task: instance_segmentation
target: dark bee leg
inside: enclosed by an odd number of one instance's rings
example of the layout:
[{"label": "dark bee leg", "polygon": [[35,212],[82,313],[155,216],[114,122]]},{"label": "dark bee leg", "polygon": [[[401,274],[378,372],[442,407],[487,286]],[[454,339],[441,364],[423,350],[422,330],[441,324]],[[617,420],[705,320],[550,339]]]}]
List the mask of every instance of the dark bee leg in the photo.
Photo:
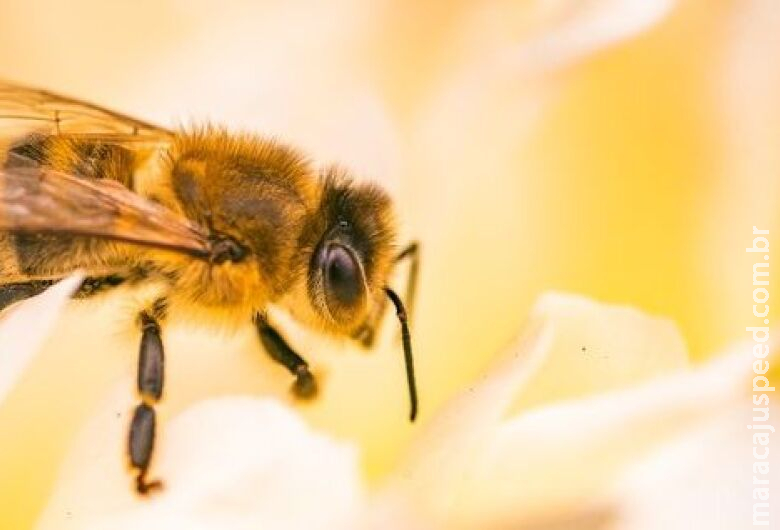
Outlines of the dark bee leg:
[{"label": "dark bee leg", "polygon": [[407,279],[405,298],[406,313],[410,321],[412,318],[418,281],[419,267],[420,262],[419,247],[419,241],[413,241],[398,254],[395,259],[396,263],[406,259],[410,259],[410,264]]},{"label": "dark bee leg", "polygon": [[142,333],[139,356],[137,388],[142,401],[135,409],[130,427],[129,440],[129,454],[131,466],[138,472],[136,479],[136,491],[143,495],[162,486],[160,480],[148,481],[146,476],[152,455],[155,437],[156,417],[153,406],[161,398],[164,380],[164,352],[158,319],[164,317],[165,301],[160,299],[151,311],[143,311],[139,317]]},{"label": "dark bee leg", "polygon": [[73,298],[86,298],[104,292],[125,282],[128,278],[118,275],[106,275],[108,276],[89,277],[84,279],[79,289],[74,293]]},{"label": "dark bee leg", "polygon": [[292,349],[278,332],[269,324],[264,316],[257,314],[254,319],[261,341],[265,349],[272,358],[287,368],[296,378],[292,390],[296,397],[303,399],[309,399],[315,397],[317,392],[317,386],[316,381],[309,369],[307,362]]},{"label": "dark bee leg", "polygon": [[27,282],[6,284],[0,285],[0,311],[6,307],[18,301],[21,301],[34,296],[40,294],[55,282],[51,280],[34,280]]},{"label": "dark bee leg", "polygon": [[[25,282],[21,282],[5,284],[0,285],[0,311],[12,304],[40,294],[59,280],[53,279],[47,279],[45,280],[32,280]],[[104,291],[116,286],[124,282],[126,278],[116,275],[108,275],[110,276],[90,277],[85,279],[79,289],[73,294],[73,298],[86,298]]]},{"label": "dark bee leg", "polygon": [[[419,242],[413,241],[400,251],[394,260],[396,264],[406,259],[410,260],[406,285],[405,301],[407,318],[410,322],[412,319],[419,269]],[[364,347],[368,348],[372,347],[375,341],[376,332],[384,314],[386,307],[386,299],[384,297],[374,314],[370,317],[368,321],[357,330],[353,337],[361,343]]]}]

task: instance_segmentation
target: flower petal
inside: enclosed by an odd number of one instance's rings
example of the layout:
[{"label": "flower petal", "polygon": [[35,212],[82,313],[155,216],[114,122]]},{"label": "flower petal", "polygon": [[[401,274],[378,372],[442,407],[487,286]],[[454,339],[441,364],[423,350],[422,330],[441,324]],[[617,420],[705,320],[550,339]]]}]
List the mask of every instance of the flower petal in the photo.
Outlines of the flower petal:
[{"label": "flower petal", "polygon": [[484,449],[512,399],[517,389],[522,387],[533,374],[548,353],[551,340],[551,329],[543,325],[535,325],[510,351],[510,356],[500,367],[483,382],[472,387],[451,402],[430,423],[413,444],[405,460],[396,471],[396,475],[389,480],[389,490],[401,491],[425,507],[425,511],[432,511],[437,514],[448,512],[457,500],[457,493],[468,461]]},{"label": "flower petal", "polygon": [[[769,521],[780,521],[780,503],[757,500],[753,497],[754,488],[763,487],[753,483],[754,478],[765,480],[771,477],[753,469],[753,463],[761,461],[752,457],[752,432],[745,428],[750,423],[750,406],[747,401],[726,409],[711,421],[677,439],[660,447],[648,457],[630,467],[614,488],[615,501],[620,504],[620,518],[613,530],[683,530],[703,528],[710,530],[729,530],[752,527],[753,503],[768,502],[761,510],[769,513]],[[777,434],[769,434],[769,455],[779,454],[780,446]],[[760,454],[765,450],[762,446],[758,446]]]},{"label": "flower petal", "polygon": [[71,295],[80,285],[84,276],[80,274],[75,274],[58,283],[43,293],[21,303],[17,307],[9,309],[9,313],[0,319],[0,387],[0,403],[2,403],[7,394],[24,371],[26,366],[41,347],[56,323],[61,311],[69,300]]},{"label": "flower petal", "polygon": [[542,68],[559,68],[603,48],[641,33],[656,24],[666,16],[677,3],[673,0],[649,0],[642,2],[635,2],[623,0],[599,0],[569,3],[564,1],[556,14],[554,22],[536,37],[517,49],[514,60],[525,66],[533,65]]},{"label": "flower petal", "polygon": [[[87,428],[75,455],[92,452],[92,459],[82,459],[67,466],[38,528],[91,528],[95,529],[164,528],[220,529],[225,528],[339,528],[360,509],[363,495],[355,449],[310,431],[290,409],[275,402],[246,397],[230,397],[204,401],[189,408],[168,423],[155,457],[159,464],[151,473],[164,479],[166,488],[146,499],[130,494],[132,478],[126,474],[126,480],[115,480],[113,469],[119,467],[118,443],[101,443],[106,434]],[[113,422],[115,431],[125,427],[125,421]],[[94,421],[92,427],[105,428],[105,421]]]},{"label": "flower petal", "polygon": [[668,319],[651,316],[631,307],[598,303],[585,297],[559,293],[549,293],[540,297],[534,307],[532,318],[551,322],[555,327],[554,342],[539,372],[522,392],[514,408],[528,408],[552,401],[561,401],[615,389],[626,388],[657,375],[674,372],[688,368],[688,356],[685,344],[676,325]]},{"label": "flower petal", "polygon": [[[430,424],[413,446],[388,487],[387,494],[391,497],[401,490],[422,512],[452,524],[478,520],[493,512],[503,518],[506,509],[515,515],[519,496],[513,493],[523,491],[528,503],[545,499],[548,489],[555,489],[555,483],[544,478],[551,460],[540,463],[546,448],[559,450],[560,446],[552,443],[556,437],[567,435],[566,443],[576,448],[577,427],[562,429],[560,418],[581,423],[580,428],[595,430],[596,415],[579,416],[591,409],[588,401],[548,408],[538,413],[531,413],[502,426],[502,420],[519,394],[529,397],[527,403],[542,403],[553,398],[581,396],[626,386],[653,375],[679,371],[686,366],[685,348],[675,326],[667,321],[645,315],[636,310],[595,303],[579,297],[555,294],[542,297],[532,314],[530,330],[519,344],[510,349],[508,357],[482,381],[451,402]],[[625,421],[626,411],[610,397],[592,398],[597,403],[604,399],[604,424],[610,428],[600,435],[614,435],[612,420]],[[515,433],[524,433],[524,423],[516,423],[526,418],[532,428],[551,435],[536,445],[534,432],[516,449]],[[521,473],[503,476],[501,458],[508,458],[513,455],[506,468],[527,466],[536,471],[531,477]],[[583,345],[595,355],[605,359],[589,359],[581,350]],[[511,499],[515,510],[510,510],[507,499]],[[565,414],[557,416],[561,406]]]},{"label": "flower petal", "polygon": [[749,403],[745,391],[749,388],[750,358],[740,353],[713,362],[696,371],[676,374],[654,380],[635,388],[550,406],[522,414],[502,425],[480,455],[473,457],[464,478],[457,504],[456,520],[484,524],[512,521],[520,514],[558,509],[562,506],[585,506],[595,501],[605,502],[606,491],[627,466],[639,460],[656,447],[716,416],[723,410],[740,402]]}]

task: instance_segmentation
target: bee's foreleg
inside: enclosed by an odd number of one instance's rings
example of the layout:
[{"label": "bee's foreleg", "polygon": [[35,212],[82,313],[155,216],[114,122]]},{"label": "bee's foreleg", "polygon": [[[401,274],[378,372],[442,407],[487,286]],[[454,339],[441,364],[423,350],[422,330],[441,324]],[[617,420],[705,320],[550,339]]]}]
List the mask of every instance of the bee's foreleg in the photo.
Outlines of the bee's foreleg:
[{"label": "bee's foreleg", "polygon": [[137,387],[142,402],[135,408],[129,434],[129,452],[131,467],[137,470],[136,489],[140,495],[162,486],[160,480],[148,481],[146,477],[154,446],[156,419],[154,404],[158,402],[162,395],[164,379],[164,352],[158,319],[162,317],[164,312],[164,301],[158,301],[153,310],[142,312],[139,317],[142,333],[139,356]]},{"label": "bee's foreleg", "polygon": [[[394,262],[398,263],[408,259],[410,263],[407,276],[405,298],[404,302],[409,321],[412,319],[415,298],[416,294],[420,260],[419,253],[419,242],[413,240],[396,255]],[[367,348],[371,348],[375,342],[377,331],[384,315],[387,299],[383,296],[380,302],[364,324],[360,326],[352,337]]]},{"label": "bee's foreleg", "polygon": [[409,318],[411,320],[415,303],[418,280],[420,261],[420,245],[418,241],[412,241],[396,256],[395,261],[397,263],[402,261],[408,259],[410,263],[409,266],[406,285],[405,302],[406,311]]},{"label": "bee's foreleg", "polygon": [[287,368],[296,378],[292,388],[294,394],[299,398],[308,399],[315,397],[317,393],[317,386],[316,381],[309,369],[308,363],[289,346],[281,335],[269,324],[264,316],[256,315],[254,319],[261,341],[265,349],[272,358]]}]

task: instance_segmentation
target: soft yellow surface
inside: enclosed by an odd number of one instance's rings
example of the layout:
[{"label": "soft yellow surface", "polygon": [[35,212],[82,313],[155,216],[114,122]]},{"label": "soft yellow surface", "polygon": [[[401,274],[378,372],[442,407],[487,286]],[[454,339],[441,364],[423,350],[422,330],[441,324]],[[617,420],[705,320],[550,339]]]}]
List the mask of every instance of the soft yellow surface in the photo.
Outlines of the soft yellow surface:
[{"label": "soft yellow surface", "polygon": [[[445,398],[474,377],[517,330],[537,295],[552,288],[575,291],[604,300],[631,304],[676,320],[694,357],[700,359],[733,340],[745,339],[744,325],[751,325],[751,257],[745,254],[753,224],[780,234],[778,61],[776,55],[777,13],[752,11],[738,2],[684,2],[664,21],[635,38],[559,68],[500,69],[512,43],[554,27],[556,3],[464,3],[342,2],[308,11],[286,4],[187,7],[187,2],[110,3],[82,0],[75,2],[3,2],[0,6],[0,77],[41,85],[164,123],[210,118],[277,134],[308,149],[317,159],[338,160],[384,182],[395,194],[409,233],[422,238],[424,248],[415,335],[424,420]],[[0,411],[0,528],[27,528],[43,505],[69,443],[106,391],[134,371],[136,344],[127,302],[111,300],[105,312],[92,305],[74,310]],[[406,404],[398,348],[390,338],[374,357],[339,351],[337,367],[327,374],[324,402],[305,410],[313,423],[363,445],[367,472],[374,477],[388,469],[411,430],[402,424]],[[282,391],[287,379],[260,384],[278,370],[264,361],[248,327],[225,343],[241,361],[226,370],[237,378],[210,382],[208,367],[236,361],[208,359],[198,368],[187,364],[187,350],[171,351],[170,382],[163,417],[194,400],[214,393]],[[350,403],[334,415],[333,403]]]}]

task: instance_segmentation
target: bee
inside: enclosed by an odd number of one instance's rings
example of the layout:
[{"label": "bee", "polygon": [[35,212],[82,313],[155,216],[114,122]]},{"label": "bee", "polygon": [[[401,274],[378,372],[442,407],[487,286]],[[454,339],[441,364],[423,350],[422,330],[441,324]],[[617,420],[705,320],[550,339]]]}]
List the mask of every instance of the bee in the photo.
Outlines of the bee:
[{"label": "bee", "polygon": [[94,105],[47,92],[0,82],[0,137],[7,139],[0,150],[0,308],[35,294],[78,269],[88,274],[77,296],[89,296],[121,284],[155,283],[163,286],[160,294],[136,316],[140,339],[137,381],[138,402],[129,425],[128,457],[136,491],[144,495],[162,484],[146,477],[153,452],[156,424],[155,405],[162,398],[164,383],[164,349],[161,330],[169,313],[195,307],[234,321],[251,320],[267,353],[292,373],[294,395],[308,399],[317,393],[317,383],[306,360],[291,347],[269,317],[270,304],[282,308],[303,324],[327,334],[354,339],[370,347],[388,300],[393,304],[400,327],[411,407],[409,420],[414,421],[418,406],[407,310],[387,281],[400,260],[410,259],[407,302],[413,297],[419,261],[417,242],[397,251],[397,230],[391,200],[378,186],[354,181],[338,166],[317,170],[294,149],[275,140],[249,134],[232,134],[218,127],[206,126],[187,131],[170,131]]}]

